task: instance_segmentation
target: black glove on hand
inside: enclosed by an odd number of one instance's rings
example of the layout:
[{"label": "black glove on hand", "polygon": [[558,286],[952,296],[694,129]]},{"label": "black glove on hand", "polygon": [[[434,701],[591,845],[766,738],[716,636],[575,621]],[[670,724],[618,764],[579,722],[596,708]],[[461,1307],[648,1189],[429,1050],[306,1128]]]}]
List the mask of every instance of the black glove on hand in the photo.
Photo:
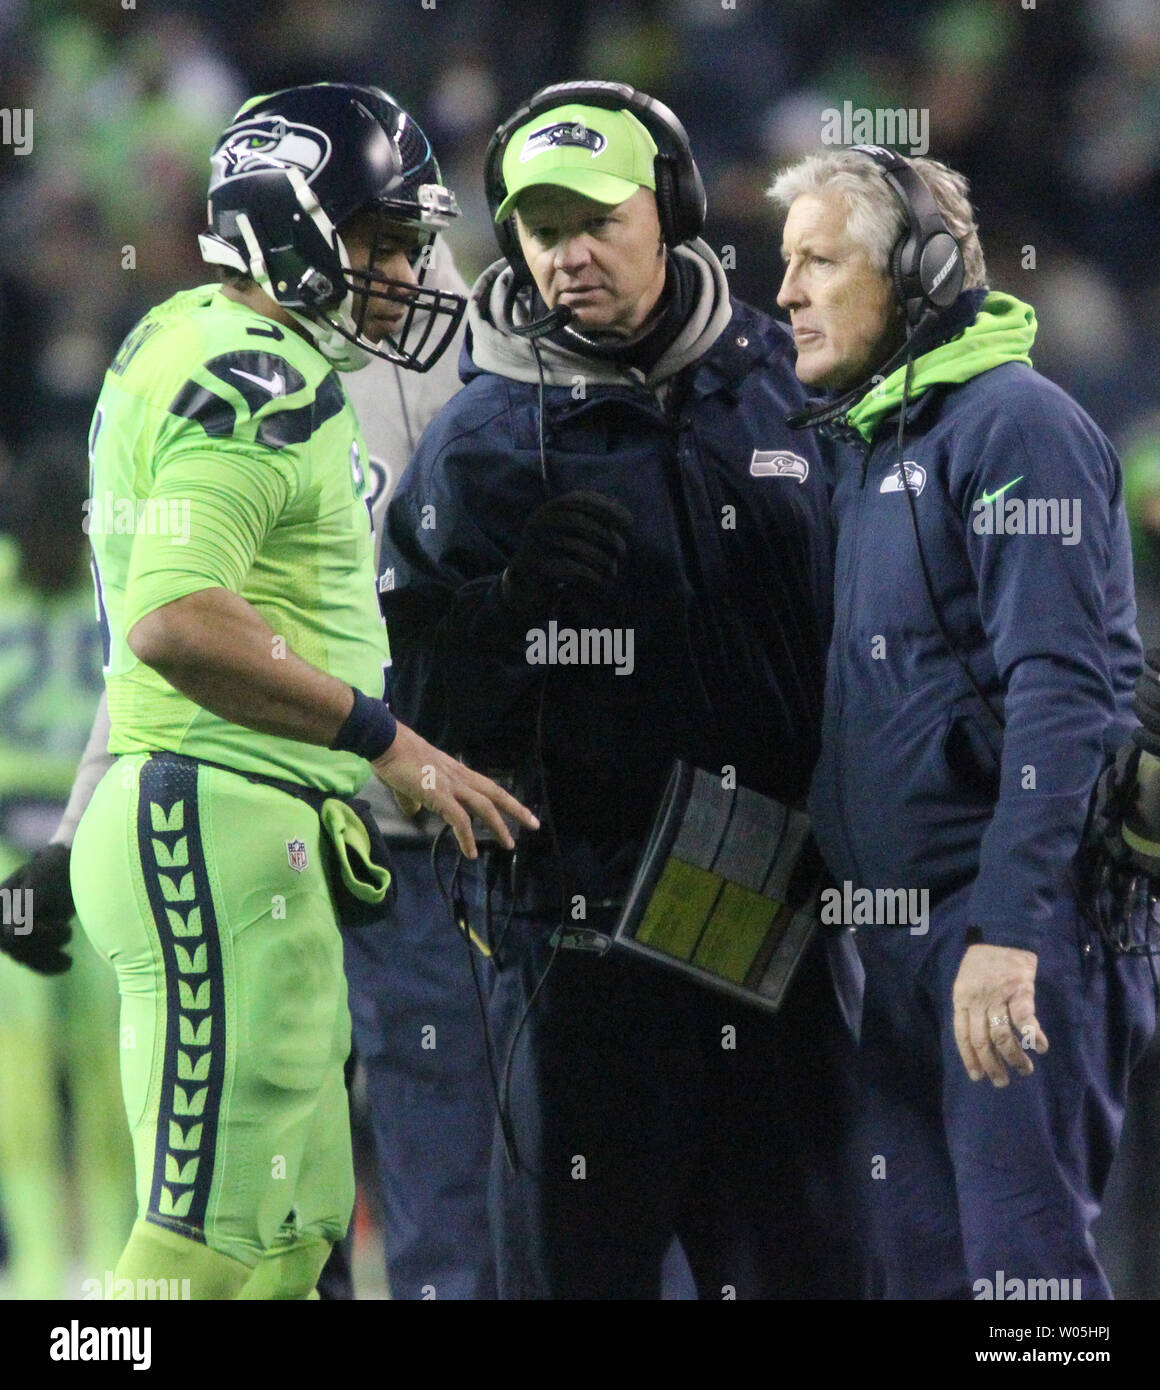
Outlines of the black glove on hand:
[{"label": "black glove on hand", "polygon": [[0,885],[0,950],[39,974],[54,975],[67,971],[72,965],[71,957],[62,949],[72,937],[70,921],[75,912],[69,876],[70,847],[53,843],[44,847]]},{"label": "black glove on hand", "polygon": [[614,586],[628,546],[624,537],[634,518],[619,502],[593,491],[576,490],[551,499],[536,510],[526,524],[521,543],[502,577],[502,595],[507,608],[522,618],[545,618],[558,607],[573,613],[589,611],[593,600],[604,598]]}]

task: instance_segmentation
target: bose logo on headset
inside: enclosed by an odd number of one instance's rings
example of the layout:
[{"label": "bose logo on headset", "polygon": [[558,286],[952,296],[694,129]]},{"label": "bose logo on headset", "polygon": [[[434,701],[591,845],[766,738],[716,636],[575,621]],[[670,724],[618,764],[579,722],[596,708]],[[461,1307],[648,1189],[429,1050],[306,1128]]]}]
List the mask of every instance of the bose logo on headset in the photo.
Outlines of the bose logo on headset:
[{"label": "bose logo on headset", "polygon": [[937,289],[952,270],[959,263],[961,256],[957,247],[952,252],[943,266],[931,281],[931,290]]}]

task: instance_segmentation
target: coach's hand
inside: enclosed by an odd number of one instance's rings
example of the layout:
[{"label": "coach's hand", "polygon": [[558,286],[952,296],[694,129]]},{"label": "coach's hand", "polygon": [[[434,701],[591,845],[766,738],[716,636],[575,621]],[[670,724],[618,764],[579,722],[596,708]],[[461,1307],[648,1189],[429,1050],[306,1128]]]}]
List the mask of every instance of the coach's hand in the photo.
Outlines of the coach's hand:
[{"label": "coach's hand", "polygon": [[40,974],[57,975],[71,968],[72,958],[62,949],[72,937],[70,921],[75,913],[69,875],[70,849],[65,845],[53,844],[43,848],[0,884],[0,950]]},{"label": "coach's hand", "polygon": [[1020,949],[974,943],[966,950],[953,989],[955,1039],[965,1068],[974,1082],[986,1075],[997,1088],[1009,1084],[1009,1068],[1017,1075],[1029,1075],[1035,1070],[1029,1052],[1046,1053],[1049,1043],[1035,1016],[1034,986],[1038,957],[1032,952]]},{"label": "coach's hand", "polygon": [[503,574],[501,592],[506,607],[521,619],[545,618],[562,604],[569,611],[589,612],[615,586],[627,549],[626,535],[633,517],[621,504],[602,494],[586,490],[576,490],[553,498],[541,505],[527,520],[519,546]]},{"label": "coach's hand", "polygon": [[377,777],[392,789],[405,815],[415,815],[421,805],[441,816],[452,829],[463,854],[471,860],[479,856],[471,826],[472,814],[485,823],[508,850],[516,844],[502,816],[507,816],[536,831],[540,823],[533,813],[489,778],[475,772],[431,744],[400,722],[391,746],[371,765]]}]

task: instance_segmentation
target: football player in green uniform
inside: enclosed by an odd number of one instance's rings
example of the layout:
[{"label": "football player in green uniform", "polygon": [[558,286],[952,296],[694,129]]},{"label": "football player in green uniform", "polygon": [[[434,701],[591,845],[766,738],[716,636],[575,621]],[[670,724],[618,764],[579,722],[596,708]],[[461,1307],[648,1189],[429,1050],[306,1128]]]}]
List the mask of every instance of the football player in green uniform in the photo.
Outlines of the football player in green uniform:
[{"label": "football player in green uniform", "polygon": [[373,88],[318,83],[246,104],[215,146],[203,258],[222,267],[224,284],[180,293],[145,316],[113,360],[93,419],[90,531],[115,763],[100,783],[78,828],[72,854],[72,891],[85,933],[116,967],[122,999],[122,1082],[137,1165],[138,1219],[115,1272],[117,1293],[129,1297],[142,1279],[189,1279],[192,1297],[308,1298],[332,1242],[345,1232],[354,1197],[343,1067],[350,1030],[335,903],[381,904],[388,878],[349,799],[372,769],[411,810],[421,804],[445,817],[466,855],[475,857],[472,814],[511,848],[505,814],[535,829],[535,817],[498,787],[396,723],[378,689],[390,654],[375,595],[366,448],[337,375],[377,355],[416,371],[429,367],[456,330],[464,301],[420,284],[415,269],[433,232],[457,213],[453,196],[439,185],[410,186],[401,150],[406,115]]},{"label": "football player in green uniform", "polygon": [[[38,878],[34,885],[16,868],[49,837],[61,814],[101,684],[100,642],[93,615],[84,535],[77,525],[85,490],[83,432],[42,435],[25,444],[11,473],[0,478],[0,880],[0,1103],[0,1200],[9,1246],[4,1295],[18,1300],[68,1297],[70,1264],[76,1258],[85,1271],[111,1268],[132,1224],[132,1173],[127,1129],[116,1113],[119,1102],[116,987],[107,967],[85,940],[73,940],[70,958],[31,924],[49,916],[63,885]],[[41,853],[50,862],[63,860],[67,876],[67,850],[58,845]]]}]

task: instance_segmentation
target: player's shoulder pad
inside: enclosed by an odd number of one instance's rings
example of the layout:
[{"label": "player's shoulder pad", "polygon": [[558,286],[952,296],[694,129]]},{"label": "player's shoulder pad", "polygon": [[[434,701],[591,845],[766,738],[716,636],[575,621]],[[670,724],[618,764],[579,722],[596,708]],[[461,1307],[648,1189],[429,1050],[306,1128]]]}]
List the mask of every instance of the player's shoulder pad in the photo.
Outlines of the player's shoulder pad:
[{"label": "player's shoulder pad", "polygon": [[[214,439],[242,437],[275,450],[306,442],[326,421],[342,411],[347,401],[336,372],[331,370],[312,385],[302,370],[281,353],[255,343],[253,347],[235,348],[210,358],[181,386],[168,407],[171,414],[193,421]],[[285,331],[270,323],[269,328],[250,327],[249,334],[285,337]]]}]

